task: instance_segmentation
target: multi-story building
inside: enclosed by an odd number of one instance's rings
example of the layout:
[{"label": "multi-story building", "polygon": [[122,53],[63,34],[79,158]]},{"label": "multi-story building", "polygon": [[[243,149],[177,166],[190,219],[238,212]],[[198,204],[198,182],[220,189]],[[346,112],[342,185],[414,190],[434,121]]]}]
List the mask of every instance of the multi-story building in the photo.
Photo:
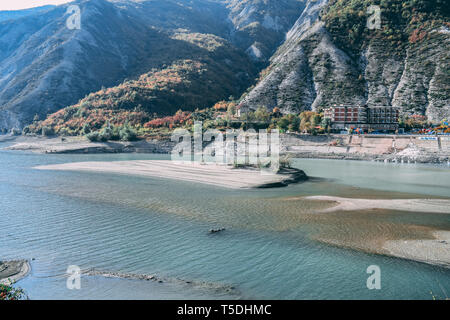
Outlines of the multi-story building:
[{"label": "multi-story building", "polygon": [[341,105],[332,107],[324,110],[324,117],[330,119],[332,123],[332,129],[336,130],[357,129],[361,129],[367,131],[396,131],[398,127],[399,112],[398,108],[387,106],[377,106],[373,107],[363,106],[347,106]]}]

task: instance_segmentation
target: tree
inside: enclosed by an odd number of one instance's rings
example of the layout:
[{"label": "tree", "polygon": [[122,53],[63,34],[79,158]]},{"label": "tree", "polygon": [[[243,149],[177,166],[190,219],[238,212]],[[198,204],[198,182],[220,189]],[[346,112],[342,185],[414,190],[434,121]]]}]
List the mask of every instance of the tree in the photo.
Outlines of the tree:
[{"label": "tree", "polygon": [[317,132],[316,128],[321,122],[321,116],[319,113],[311,111],[305,111],[300,114],[301,123],[300,124],[300,130],[302,131],[306,130],[307,132],[312,133],[315,129]]},{"label": "tree", "polygon": [[262,107],[259,107],[255,112],[254,114],[255,118],[256,121],[267,122],[271,121],[270,120],[270,115],[266,108]]},{"label": "tree", "polygon": [[234,102],[230,102],[232,103],[229,103],[227,108],[227,112],[229,116],[234,116],[236,113],[236,104]]},{"label": "tree", "polygon": [[90,133],[91,131],[91,129],[89,123],[85,123],[83,126],[82,130],[82,134],[86,135]]},{"label": "tree", "polygon": [[119,132],[120,138],[120,140],[125,141],[133,141],[137,139],[137,134],[135,130],[131,128],[128,124],[127,124],[122,127]]},{"label": "tree", "polygon": [[274,107],[272,112],[274,117],[279,117],[281,113],[281,111],[278,107]]},{"label": "tree", "polygon": [[280,118],[277,123],[278,128],[282,131],[287,131],[289,128],[290,122],[288,117],[287,116],[283,116],[285,117]]},{"label": "tree", "polygon": [[330,118],[323,118],[321,123],[321,127],[325,129],[328,132],[332,131],[331,130],[331,125],[332,123]]}]

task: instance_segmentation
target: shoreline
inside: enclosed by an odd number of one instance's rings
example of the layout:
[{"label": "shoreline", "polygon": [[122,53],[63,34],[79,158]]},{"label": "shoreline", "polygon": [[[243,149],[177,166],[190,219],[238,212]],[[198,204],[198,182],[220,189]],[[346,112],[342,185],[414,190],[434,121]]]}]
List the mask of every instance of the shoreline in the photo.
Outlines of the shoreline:
[{"label": "shoreline", "polygon": [[31,271],[31,266],[28,260],[18,260],[16,261],[4,261],[0,263],[0,284],[10,285],[15,283],[21,280],[27,276]]},{"label": "shoreline", "polygon": [[325,213],[341,211],[369,210],[372,209],[381,209],[429,213],[450,214],[450,200],[444,199],[366,199],[348,198],[329,196],[309,196],[303,198],[308,200],[327,201],[336,203],[336,206],[320,211],[319,213]]},{"label": "shoreline", "polygon": [[437,230],[437,231],[432,232],[433,239],[403,240],[388,240],[383,244],[382,248],[388,255],[438,266],[450,269],[450,231]]},{"label": "shoreline", "polygon": [[190,162],[186,163],[167,160],[137,160],[133,161],[99,162],[82,162],[40,166],[34,167],[34,169],[41,170],[70,171],[93,172],[110,173],[131,175],[141,177],[151,177],[200,183],[233,189],[274,188],[287,186],[290,184],[306,181],[308,178],[302,170],[294,169],[281,169],[280,173],[276,174],[272,173],[264,173],[257,169],[249,168],[241,169],[226,165],[221,164],[201,163]]},{"label": "shoreline", "polygon": [[[364,136],[350,135],[336,135],[338,134],[316,136],[292,134],[281,134],[281,154],[303,159],[319,159],[342,160],[387,162],[398,163],[415,163],[450,164],[450,137],[439,137],[434,140],[426,140],[427,137],[397,135]],[[0,138],[0,142],[12,144],[2,150],[27,151],[46,154],[90,154],[113,153],[141,153],[170,154],[176,144],[168,139],[156,139],[140,140],[132,142],[113,141],[103,142],[91,142],[84,137],[51,137],[29,136],[5,136]]]},{"label": "shoreline", "polygon": [[129,142],[118,141],[96,142],[92,142],[84,137],[52,137],[22,136],[18,136],[7,139],[0,140],[0,142],[8,142],[12,145],[0,149],[2,150],[13,151],[26,151],[44,154],[97,154],[120,153],[126,154],[129,153],[142,153],[165,154],[170,154],[175,144],[169,140],[140,140]]}]

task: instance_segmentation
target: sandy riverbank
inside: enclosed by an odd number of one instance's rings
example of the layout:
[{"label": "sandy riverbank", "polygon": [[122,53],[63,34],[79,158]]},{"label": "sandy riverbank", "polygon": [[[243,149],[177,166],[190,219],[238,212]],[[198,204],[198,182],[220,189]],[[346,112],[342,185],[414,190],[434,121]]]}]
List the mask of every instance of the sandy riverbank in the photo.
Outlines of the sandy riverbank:
[{"label": "sandy riverbank", "polygon": [[0,283],[10,285],[8,284],[14,283],[18,281],[27,276],[31,269],[29,262],[25,260],[21,260],[17,261],[12,261],[0,262]]},{"label": "sandy riverbank", "polygon": [[11,144],[3,150],[22,151],[29,151],[38,153],[53,154],[68,154],[73,153],[77,154],[116,153],[151,153],[166,154],[170,153],[175,143],[168,140],[142,140],[130,142],[115,141],[101,142],[92,142],[84,137],[57,137],[49,138],[43,137],[25,136],[9,137],[5,136],[0,142],[7,142]]},{"label": "sandy riverbank", "polygon": [[442,199],[362,199],[346,198],[327,196],[311,196],[305,198],[309,200],[328,201],[335,202],[337,205],[322,211],[323,212],[351,211],[358,210],[382,209],[406,211],[450,214],[450,200]]},{"label": "sandy riverbank", "polygon": [[435,239],[417,240],[394,240],[385,242],[382,249],[387,251],[388,254],[398,257],[422,262],[446,267],[450,269],[450,231],[434,231],[433,235]]},{"label": "sandy riverbank", "polygon": [[295,169],[287,169],[279,174],[267,173],[263,173],[259,170],[250,168],[242,169],[237,169],[227,165],[218,164],[188,163],[184,163],[169,161],[143,161],[94,162],[84,162],[42,166],[35,167],[35,169],[44,170],[69,171],[98,172],[103,172],[132,175],[144,177],[153,177],[187,181],[235,189],[250,188],[281,187],[290,184],[306,180],[307,178],[303,171]]},{"label": "sandy riverbank", "polygon": [[[373,235],[365,237],[366,242],[362,243],[353,239],[344,245],[352,247],[352,242],[357,242],[359,246],[365,247],[370,251],[402,258],[450,268],[450,231],[440,230],[434,230],[426,231],[426,228],[411,226],[404,226],[404,228],[410,228],[413,235],[415,229],[420,230],[418,234],[422,233],[425,238],[411,239],[412,238],[391,240],[387,234]],[[342,215],[346,212],[362,212],[368,210],[382,210],[393,210],[407,212],[420,212],[426,214],[450,214],[450,200],[442,199],[356,199],[325,196],[311,196],[303,199],[322,201],[327,201],[334,202],[336,205],[318,212],[324,214],[333,214]],[[326,238],[322,241],[342,246],[341,242],[335,239],[330,240]]]}]

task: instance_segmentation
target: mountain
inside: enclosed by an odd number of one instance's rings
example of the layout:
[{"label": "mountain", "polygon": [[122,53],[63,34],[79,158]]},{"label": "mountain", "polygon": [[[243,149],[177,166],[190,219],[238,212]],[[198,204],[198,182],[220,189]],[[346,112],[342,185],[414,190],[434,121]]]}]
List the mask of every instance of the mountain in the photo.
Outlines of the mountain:
[{"label": "mountain", "polygon": [[51,127],[53,132],[58,134],[75,135],[100,129],[107,123],[120,126],[128,123],[134,126],[142,125],[155,115],[174,115],[179,109],[193,111],[198,108],[209,108],[221,99],[227,99],[233,94],[239,94],[246,89],[247,85],[256,74],[256,70],[250,62],[249,57],[232,46],[226,41],[216,36],[197,33],[180,32],[172,35],[171,39],[180,43],[170,45],[166,50],[176,50],[183,58],[173,62],[160,68],[155,68],[133,80],[127,80],[119,85],[107,88],[91,93],[76,104],[65,108],[51,115],[37,126],[33,124],[26,128],[34,132],[41,132],[43,127]]},{"label": "mountain", "polygon": [[[169,116],[180,109],[187,111],[211,106],[218,101],[238,96],[243,111],[264,106],[268,109],[280,108],[283,113],[298,113],[304,110],[317,110],[334,104],[375,105],[393,105],[401,108],[404,114],[424,114],[434,122],[450,116],[450,33],[449,8],[445,0],[212,0],[80,0],[72,3],[81,7],[81,30],[69,30],[66,26],[68,5],[57,6],[18,18],[0,22],[0,129],[23,128],[35,119],[49,119],[48,123],[77,133],[89,117],[94,127],[103,124],[95,122],[97,118],[115,117],[119,123],[127,119],[138,123],[156,115]],[[369,29],[366,24],[371,15],[367,10],[372,5],[380,5],[381,21],[379,29]]]},{"label": "mountain", "polygon": [[[277,106],[285,113],[321,108],[336,104],[377,105],[391,105],[400,107],[405,114],[412,113],[426,114],[430,120],[437,121],[450,116],[450,27],[447,1],[435,0],[431,1],[417,0],[404,1],[392,0],[373,1],[357,0],[348,1],[328,0],[309,1],[306,8],[287,35],[286,40],[271,59],[270,66],[261,73],[260,82],[246,94],[242,102],[243,109],[255,109],[261,105],[271,109]],[[368,18],[367,8],[371,5],[381,5],[381,30],[370,30],[365,26]]]},{"label": "mountain", "polygon": [[40,13],[47,10],[54,8],[54,6],[52,5],[48,5],[44,6],[21,10],[1,11],[0,12],[0,22],[17,19],[31,15]]},{"label": "mountain", "polygon": [[[79,5],[81,11],[81,29],[70,30],[65,26],[70,14],[66,13],[68,5],[62,5],[17,19],[0,22],[0,128],[25,127],[37,114],[41,119],[65,107],[77,104],[82,98],[101,89],[121,85],[128,86],[130,80],[156,72],[164,72],[165,68],[192,60],[199,62],[207,69],[200,91],[207,97],[198,101],[198,107],[232,96],[239,96],[250,85],[265,62],[261,55],[256,60],[250,48],[256,42],[267,58],[276,50],[286,31],[295,20],[298,13],[294,9],[301,9],[303,1],[295,0],[284,0],[277,7],[274,0],[256,0],[246,1],[243,7],[235,1],[227,0],[159,0],[131,1],[82,0],[69,3]],[[192,109],[194,104],[168,97],[165,92],[155,99],[161,104],[153,105],[147,109],[165,115],[180,108]],[[194,38],[220,43],[218,50],[210,50],[195,42]],[[268,30],[269,37],[262,38],[263,30]],[[190,76],[186,76],[185,87],[189,86]],[[256,10],[261,14],[248,14]],[[283,16],[283,7],[287,10]]]},{"label": "mountain", "polygon": [[244,50],[256,61],[267,61],[272,55],[274,51],[285,39],[285,35],[299,15],[304,10],[307,0],[301,0],[293,1],[291,0],[230,0],[228,6],[230,10],[229,17],[233,25],[230,36],[232,42],[240,48]]}]

